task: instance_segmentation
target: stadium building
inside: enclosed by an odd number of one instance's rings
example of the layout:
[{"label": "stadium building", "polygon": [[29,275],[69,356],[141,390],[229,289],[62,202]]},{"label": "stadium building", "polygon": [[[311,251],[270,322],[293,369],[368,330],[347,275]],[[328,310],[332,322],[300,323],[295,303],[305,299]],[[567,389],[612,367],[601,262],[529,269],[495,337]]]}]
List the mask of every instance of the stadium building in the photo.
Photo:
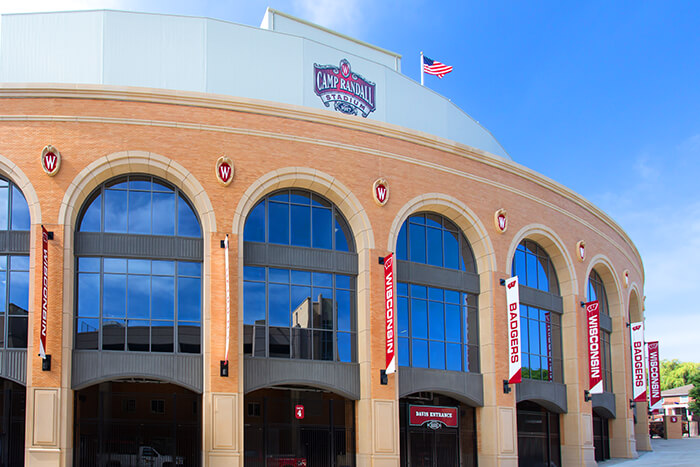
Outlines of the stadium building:
[{"label": "stadium building", "polygon": [[[42,466],[440,466],[591,465],[609,457],[632,458],[649,447],[646,403],[631,404],[633,373],[629,323],[643,321],[644,272],[641,257],[627,234],[605,213],[573,191],[515,161],[487,130],[448,100],[401,74],[401,56],[269,9],[259,28],[202,18],[105,11],[3,15],[0,48],[0,271],[3,299],[0,314],[0,378],[3,383],[0,464]],[[519,277],[521,383],[508,385],[511,335],[503,279]],[[589,327],[583,303],[599,300],[599,351],[603,390],[589,398]],[[391,349],[396,349],[396,372],[386,371]]]}]

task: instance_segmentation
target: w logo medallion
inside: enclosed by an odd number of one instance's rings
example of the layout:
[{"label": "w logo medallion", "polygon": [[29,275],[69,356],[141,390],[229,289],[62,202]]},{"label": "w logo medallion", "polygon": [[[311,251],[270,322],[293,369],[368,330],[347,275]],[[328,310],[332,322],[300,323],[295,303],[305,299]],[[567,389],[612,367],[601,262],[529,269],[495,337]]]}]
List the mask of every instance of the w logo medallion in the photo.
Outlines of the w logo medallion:
[{"label": "w logo medallion", "polygon": [[224,155],[220,157],[217,161],[216,166],[216,173],[217,179],[222,185],[227,186],[231,183],[234,175],[234,164],[229,158]]},{"label": "w logo medallion", "polygon": [[41,156],[41,162],[43,170],[50,176],[54,176],[58,171],[60,167],[61,160],[61,156],[59,151],[55,147],[48,145],[43,148]]},{"label": "w logo medallion", "polygon": [[373,187],[373,196],[376,203],[380,206],[384,206],[388,201],[389,195],[389,191],[388,182],[382,178],[375,181]]}]

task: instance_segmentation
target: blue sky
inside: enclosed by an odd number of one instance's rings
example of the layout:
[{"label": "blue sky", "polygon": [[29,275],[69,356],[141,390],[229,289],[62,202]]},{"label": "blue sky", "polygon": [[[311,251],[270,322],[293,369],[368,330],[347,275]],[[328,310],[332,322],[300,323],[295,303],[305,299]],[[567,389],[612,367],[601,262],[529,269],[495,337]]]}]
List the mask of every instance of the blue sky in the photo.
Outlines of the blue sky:
[{"label": "blue sky", "polygon": [[700,306],[694,298],[699,288],[695,283],[695,266],[700,264],[700,199],[697,194],[700,156],[700,3],[679,1],[611,2],[434,1],[304,0],[235,1],[39,0],[0,0],[0,12],[104,8],[204,16],[258,26],[267,5],[403,55],[403,73],[420,81],[419,52],[456,68],[444,80],[426,76],[426,85],[447,97],[490,130],[515,160],[575,190],[610,214],[628,233],[644,258],[647,340],[660,339],[661,357],[700,362]]}]

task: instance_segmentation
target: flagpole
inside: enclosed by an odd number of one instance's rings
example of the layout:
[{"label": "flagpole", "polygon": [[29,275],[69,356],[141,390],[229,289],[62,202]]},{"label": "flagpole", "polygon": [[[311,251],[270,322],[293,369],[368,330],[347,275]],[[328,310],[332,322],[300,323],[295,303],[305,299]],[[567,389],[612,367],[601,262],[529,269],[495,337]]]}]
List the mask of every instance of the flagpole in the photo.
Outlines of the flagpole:
[{"label": "flagpole", "polygon": [[424,86],[424,66],[423,51],[421,51],[420,54],[420,61],[421,79],[421,85]]}]

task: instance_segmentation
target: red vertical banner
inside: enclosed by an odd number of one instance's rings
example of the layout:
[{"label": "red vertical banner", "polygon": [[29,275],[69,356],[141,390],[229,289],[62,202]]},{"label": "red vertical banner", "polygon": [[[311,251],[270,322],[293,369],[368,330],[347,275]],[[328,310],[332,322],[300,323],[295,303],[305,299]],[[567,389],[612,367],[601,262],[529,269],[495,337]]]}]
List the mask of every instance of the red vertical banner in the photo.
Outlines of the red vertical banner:
[{"label": "red vertical banner", "polygon": [[631,334],[632,355],[633,369],[633,400],[636,402],[643,402],[647,400],[647,391],[644,351],[644,322],[636,322],[630,324]]},{"label": "red vertical banner", "polygon": [[225,339],[225,351],[224,360],[227,364],[230,344],[230,286],[229,263],[229,238],[227,233],[224,241],[225,255],[225,290],[226,316]]},{"label": "red vertical banner", "polygon": [[659,355],[658,341],[648,342],[649,376],[649,384],[650,388],[649,392],[650,400],[650,405],[649,409],[652,409],[661,399],[660,378]]},{"label": "red vertical banner", "polygon": [[385,308],[385,325],[386,347],[386,374],[396,373],[396,350],[395,327],[395,280],[393,254],[390,254],[384,258],[384,286]]},{"label": "red vertical banner", "polygon": [[553,381],[552,366],[552,341],[551,318],[551,312],[545,312],[546,331],[547,351],[548,379],[549,381]]},{"label": "red vertical banner", "polygon": [[48,232],[42,224],[42,280],[41,284],[42,290],[41,320],[40,335],[40,357],[45,360],[46,356],[47,319],[48,309]]},{"label": "red vertical banner", "polygon": [[509,376],[508,383],[511,384],[522,382],[521,345],[521,327],[519,297],[519,288],[518,277],[515,276],[506,280],[505,284],[506,288],[508,335]]},{"label": "red vertical banner", "polygon": [[589,390],[590,394],[603,393],[602,361],[602,348],[600,336],[600,324],[599,305],[598,301],[594,301],[585,304],[587,315],[588,345],[589,353]]}]

